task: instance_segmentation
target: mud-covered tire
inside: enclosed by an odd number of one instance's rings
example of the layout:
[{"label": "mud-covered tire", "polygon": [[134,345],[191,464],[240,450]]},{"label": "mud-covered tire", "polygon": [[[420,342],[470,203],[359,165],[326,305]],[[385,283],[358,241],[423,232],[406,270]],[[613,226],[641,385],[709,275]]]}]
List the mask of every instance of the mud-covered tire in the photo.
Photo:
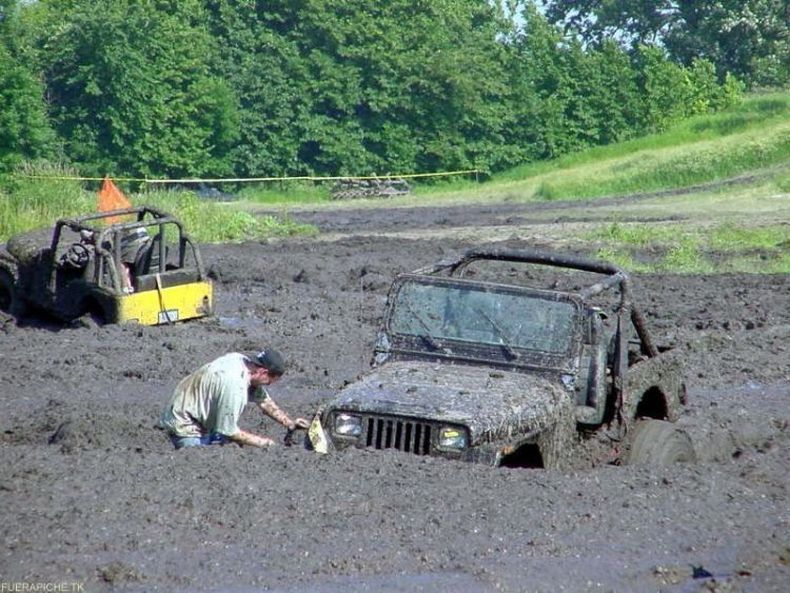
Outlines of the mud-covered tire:
[{"label": "mud-covered tire", "polygon": [[659,420],[642,420],[637,423],[633,432],[631,444],[625,460],[628,465],[644,465],[661,466],[676,463],[697,461],[691,440],[687,434],[672,423]]},{"label": "mud-covered tire", "polygon": [[15,279],[10,272],[4,269],[0,269],[0,311],[18,318],[22,316],[24,312],[24,305],[20,298],[18,293]]},{"label": "mud-covered tire", "polygon": [[102,305],[97,301],[90,298],[85,305],[85,309],[82,315],[72,321],[72,324],[77,327],[83,327],[93,329],[100,327],[108,323],[108,316],[106,311]]}]

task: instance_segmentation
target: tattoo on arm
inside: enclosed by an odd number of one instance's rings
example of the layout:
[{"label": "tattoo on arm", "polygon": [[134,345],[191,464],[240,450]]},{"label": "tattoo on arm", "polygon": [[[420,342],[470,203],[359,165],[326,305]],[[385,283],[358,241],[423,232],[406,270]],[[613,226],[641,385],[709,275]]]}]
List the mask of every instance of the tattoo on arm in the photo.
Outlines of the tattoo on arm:
[{"label": "tattoo on arm", "polygon": [[280,424],[289,429],[293,427],[294,423],[290,417],[280,408],[272,398],[269,398],[259,404],[262,411],[264,413]]}]

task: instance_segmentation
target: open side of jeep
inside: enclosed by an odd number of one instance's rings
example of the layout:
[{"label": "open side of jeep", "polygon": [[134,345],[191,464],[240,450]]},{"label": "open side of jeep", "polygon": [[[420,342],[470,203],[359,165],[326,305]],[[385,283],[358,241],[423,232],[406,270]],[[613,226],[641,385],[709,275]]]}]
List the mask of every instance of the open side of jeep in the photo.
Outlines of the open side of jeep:
[{"label": "open side of jeep", "polygon": [[[205,272],[199,250],[184,230],[179,220],[154,208],[143,206],[58,220],[53,229],[40,229],[12,237],[4,248],[0,248],[0,310],[20,318],[29,309],[39,310],[60,319],[71,320],[87,316],[99,323],[115,323],[134,322],[147,325],[156,325],[210,315],[213,307],[213,287]],[[133,262],[126,264],[121,260],[124,241],[135,232],[146,238],[140,245]],[[125,264],[130,273],[131,289],[125,289],[122,268]]]},{"label": "open side of jeep", "polygon": [[[628,274],[612,264],[563,255],[526,250],[476,249],[435,265],[397,276],[390,290],[385,318],[375,348],[372,369],[346,387],[321,409],[320,420],[327,439],[337,449],[349,447],[384,449],[501,465],[533,467],[577,467],[596,462],[664,463],[693,460],[694,454],[689,438],[672,424],[686,400],[679,359],[671,351],[659,352],[650,337],[643,315],[632,301]],[[493,261],[570,271],[594,279],[566,290],[482,279],[466,272],[471,264],[489,266]],[[507,278],[521,273],[511,265]]]}]

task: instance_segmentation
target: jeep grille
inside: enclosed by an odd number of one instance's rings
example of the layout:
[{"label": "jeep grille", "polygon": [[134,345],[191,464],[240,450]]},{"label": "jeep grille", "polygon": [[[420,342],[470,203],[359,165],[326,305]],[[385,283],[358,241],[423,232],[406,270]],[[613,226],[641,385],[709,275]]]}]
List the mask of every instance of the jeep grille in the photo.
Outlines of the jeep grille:
[{"label": "jeep grille", "polygon": [[378,449],[394,449],[419,455],[430,455],[432,428],[431,424],[419,421],[388,417],[374,416],[375,417],[365,416],[364,421],[366,446]]}]

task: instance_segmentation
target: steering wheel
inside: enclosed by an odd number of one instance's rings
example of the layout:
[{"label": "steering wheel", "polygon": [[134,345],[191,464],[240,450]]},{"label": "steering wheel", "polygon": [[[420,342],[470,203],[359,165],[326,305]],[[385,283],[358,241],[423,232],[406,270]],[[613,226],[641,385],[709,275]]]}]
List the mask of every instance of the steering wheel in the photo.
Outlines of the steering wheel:
[{"label": "steering wheel", "polygon": [[78,243],[73,243],[65,253],[62,259],[63,263],[68,266],[77,269],[81,269],[87,265],[91,257],[90,250],[84,244]]}]

